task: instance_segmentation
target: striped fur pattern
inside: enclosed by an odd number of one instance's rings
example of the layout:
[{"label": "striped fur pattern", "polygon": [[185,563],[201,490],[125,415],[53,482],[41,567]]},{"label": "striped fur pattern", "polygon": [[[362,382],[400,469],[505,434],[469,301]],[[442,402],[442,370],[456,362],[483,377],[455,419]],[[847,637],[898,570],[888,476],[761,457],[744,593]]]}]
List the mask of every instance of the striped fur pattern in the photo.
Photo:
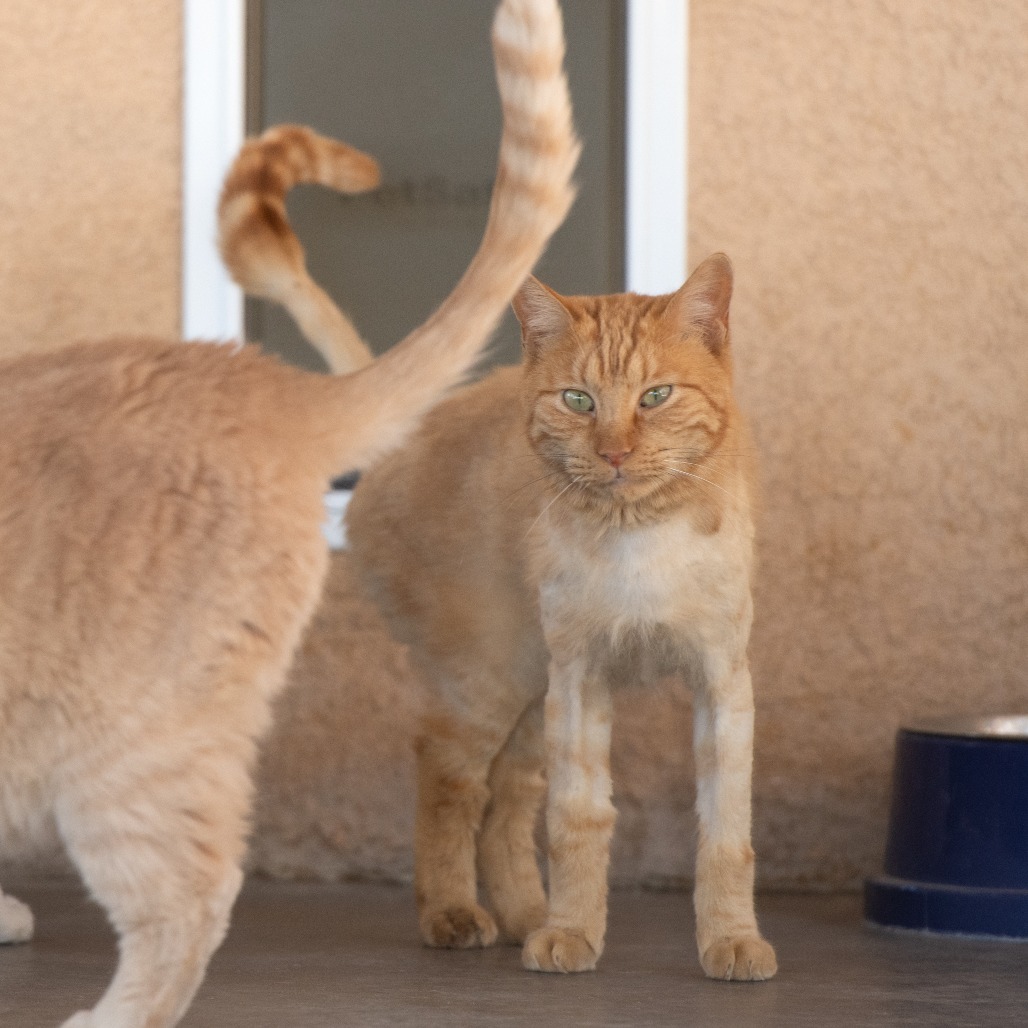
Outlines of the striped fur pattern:
[{"label": "striped fur pattern", "polygon": [[[253,348],[141,339],[108,340],[0,362],[0,708],[0,844],[5,856],[27,855],[38,846],[63,844],[119,935],[117,974],[95,1007],[72,1016],[65,1028],[169,1028],[183,1016],[226,929],[242,875],[254,756],[299,637],[317,602],[328,558],[322,532],[324,488],[332,476],[372,461],[399,441],[473,362],[499,316],[569,207],[577,148],[563,73],[561,22],[555,0],[502,0],[496,19],[496,51],[505,121],[501,166],[485,241],[465,279],[430,322],[389,353],[350,374],[314,375],[291,368]],[[268,188],[230,205],[245,223],[245,209],[273,211],[275,190],[296,171],[282,170],[300,148],[309,166],[322,160],[290,129],[262,150],[281,148]],[[23,942],[33,931],[31,911],[0,892],[0,942]],[[325,160],[348,165],[336,182],[358,185],[371,179],[374,167],[344,150],[328,149]],[[250,150],[236,181],[262,181]]]},{"label": "striped fur pattern", "polygon": [[250,295],[272,300],[286,307],[302,332],[323,354],[336,372],[354,371],[370,363],[373,357],[351,321],[308,274],[304,250],[288,221],[285,199],[290,190],[301,183],[319,184],[350,194],[373,189],[380,184],[380,171],[374,159],[350,146],[321,136],[303,125],[279,125],[246,142],[227,174],[219,203],[219,246],[224,262],[237,283]]},{"label": "striped fur pattern", "polygon": [[[602,953],[606,926],[608,849],[615,822],[609,762],[614,687],[673,674],[694,687],[699,836],[695,894],[699,959],[708,976],[760,980],[776,973],[775,951],[760,937],[754,912],[750,823],[753,702],[747,659],[753,531],[747,434],[732,397],[728,315],[733,273],[725,256],[709,257],[674,296],[562,297],[530,278],[514,302],[524,333],[525,363],[495,373],[450,398],[430,415],[417,439],[362,478],[348,512],[348,535],[356,566],[420,669],[430,700],[419,743],[415,865],[421,932],[430,946],[487,946],[501,935],[522,944],[527,969],[567,972],[593,969]],[[535,855],[534,827],[545,794],[550,892],[545,896]],[[482,884],[489,908],[477,899]]]}]

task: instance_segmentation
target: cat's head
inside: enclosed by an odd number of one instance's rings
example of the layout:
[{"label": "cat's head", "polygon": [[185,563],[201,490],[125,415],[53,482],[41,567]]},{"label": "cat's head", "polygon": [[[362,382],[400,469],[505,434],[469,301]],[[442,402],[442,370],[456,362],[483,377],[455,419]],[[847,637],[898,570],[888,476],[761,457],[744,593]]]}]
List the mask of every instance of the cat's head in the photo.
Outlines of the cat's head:
[{"label": "cat's head", "polygon": [[661,298],[626,294],[592,297],[562,297],[532,277],[524,284],[513,303],[523,331],[525,395],[530,443],[546,464],[554,485],[567,486],[566,503],[613,514],[621,520],[638,520],[689,503],[720,510],[717,493],[729,456],[724,449],[735,415],[732,401],[728,319],[733,273],[728,259],[719,253],[705,260],[676,293]]}]

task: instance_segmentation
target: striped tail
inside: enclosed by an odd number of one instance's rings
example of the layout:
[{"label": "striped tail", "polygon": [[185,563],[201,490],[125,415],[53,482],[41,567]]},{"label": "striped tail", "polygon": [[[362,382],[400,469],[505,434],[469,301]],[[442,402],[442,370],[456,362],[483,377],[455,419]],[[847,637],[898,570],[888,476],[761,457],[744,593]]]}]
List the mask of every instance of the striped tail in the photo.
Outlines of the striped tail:
[{"label": "striped tail", "polygon": [[288,222],[284,197],[296,184],[315,183],[353,194],[375,188],[381,180],[378,165],[371,157],[351,147],[321,136],[304,126],[280,125],[245,143],[226,176],[219,203],[219,245],[223,260],[234,279],[247,293],[279,302],[291,315],[304,335],[319,350],[334,371],[354,371],[372,362],[372,355],[351,322],[308,274],[304,250]]},{"label": "striped tail", "polygon": [[498,325],[512,299],[570,209],[575,193],[572,177],[581,149],[573,127],[571,103],[563,67],[564,41],[561,12],[557,0],[502,0],[495,16],[492,35],[495,64],[504,118],[497,172],[487,224],[478,250],[457,286],[432,316],[395,346],[357,374],[333,380],[339,402],[366,415],[361,430],[351,424],[338,433],[341,468],[363,467],[400,443],[421,417],[467,375]]}]

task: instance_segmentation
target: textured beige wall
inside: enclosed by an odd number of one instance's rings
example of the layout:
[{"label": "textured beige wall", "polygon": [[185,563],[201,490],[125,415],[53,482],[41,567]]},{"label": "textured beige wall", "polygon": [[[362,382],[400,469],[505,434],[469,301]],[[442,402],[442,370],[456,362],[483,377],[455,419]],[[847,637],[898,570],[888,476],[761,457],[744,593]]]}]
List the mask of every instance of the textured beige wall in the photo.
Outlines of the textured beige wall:
[{"label": "textured beige wall", "polygon": [[1028,708],[1028,80],[1025,71],[1028,6],[1018,0],[832,0],[693,0],[690,252],[723,247],[736,259],[739,292],[734,311],[740,385],[757,430],[765,473],[763,561],[753,655],[759,683],[758,838],[766,874],[798,881],[848,881],[876,865],[880,855],[892,737],[897,724],[920,717]]},{"label": "textured beige wall", "polygon": [[[922,716],[1028,708],[1028,263],[1028,77],[1023,73],[1028,4],[971,0],[691,0],[690,252],[694,261],[719,248],[733,256],[739,282],[733,317],[741,393],[755,425],[766,485],[753,659],[758,695],[755,832],[763,881],[781,885],[853,886],[881,860],[893,734],[899,723]],[[286,873],[408,875],[413,783],[409,750],[418,699],[404,678],[402,658],[352,591],[344,557],[338,557],[325,608],[296,670],[297,689],[282,702],[283,718],[268,749],[267,781],[255,856],[260,866]],[[689,700],[670,687],[621,698],[613,768],[620,812],[613,873],[619,881],[677,881],[691,874],[693,847]]]},{"label": "textured beige wall", "polygon": [[176,335],[179,327],[181,87],[181,0],[4,0],[0,5],[0,148],[4,180],[0,193],[0,354],[51,346],[67,339],[130,331]]}]

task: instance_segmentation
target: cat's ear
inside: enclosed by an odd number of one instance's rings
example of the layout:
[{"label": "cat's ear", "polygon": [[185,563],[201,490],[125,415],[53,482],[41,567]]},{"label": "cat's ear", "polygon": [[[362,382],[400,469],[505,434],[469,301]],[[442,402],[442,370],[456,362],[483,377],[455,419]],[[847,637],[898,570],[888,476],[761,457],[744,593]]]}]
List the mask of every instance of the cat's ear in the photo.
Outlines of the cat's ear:
[{"label": "cat's ear", "polygon": [[521,325],[523,345],[527,355],[534,356],[551,343],[570,332],[573,327],[572,318],[560,295],[530,275],[513,298],[513,309]]},{"label": "cat's ear", "polygon": [[718,253],[709,257],[697,267],[684,285],[672,297],[663,317],[671,320],[676,330],[684,335],[698,335],[713,354],[719,355],[727,348],[729,337],[729,307],[733,286],[733,268],[726,255]]}]

